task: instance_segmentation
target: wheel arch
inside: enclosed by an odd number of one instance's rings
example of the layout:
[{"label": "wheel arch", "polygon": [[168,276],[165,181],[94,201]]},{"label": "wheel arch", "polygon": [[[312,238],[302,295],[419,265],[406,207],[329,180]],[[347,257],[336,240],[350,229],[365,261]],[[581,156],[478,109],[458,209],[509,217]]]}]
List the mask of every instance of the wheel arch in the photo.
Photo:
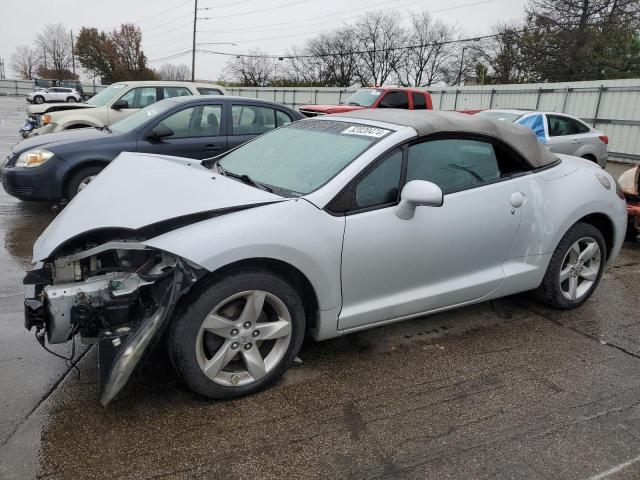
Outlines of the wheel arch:
[{"label": "wheel arch", "polygon": [[606,250],[606,258],[609,259],[614,246],[615,237],[615,229],[613,221],[605,213],[591,213],[580,218],[576,223],[584,223],[592,225],[600,231],[605,239]]},{"label": "wheel arch", "polygon": [[319,303],[317,293],[308,277],[299,269],[290,263],[277,259],[265,257],[256,257],[239,260],[220,267],[206,274],[198,283],[203,283],[208,281],[212,278],[236,270],[256,268],[266,270],[280,276],[290,284],[300,295],[303,302],[307,324],[307,329],[315,328],[319,310]]},{"label": "wheel arch", "polygon": [[93,159],[80,162],[75,165],[65,172],[62,183],[62,187],[61,192],[63,198],[66,193],[69,183],[75,174],[79,171],[84,168],[95,166],[99,166],[106,167],[110,162],[106,160]]}]

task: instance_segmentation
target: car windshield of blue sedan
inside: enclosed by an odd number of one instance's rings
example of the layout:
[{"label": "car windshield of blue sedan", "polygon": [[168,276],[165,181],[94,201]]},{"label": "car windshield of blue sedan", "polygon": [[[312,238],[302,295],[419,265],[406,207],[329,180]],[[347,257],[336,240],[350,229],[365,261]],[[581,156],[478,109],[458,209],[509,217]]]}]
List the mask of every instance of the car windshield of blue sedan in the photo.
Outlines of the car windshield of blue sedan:
[{"label": "car windshield of blue sedan", "polygon": [[163,113],[177,104],[167,99],[152,104],[134,113],[115,123],[111,127],[111,129],[119,133],[126,133],[135,130],[145,124],[152,119]]},{"label": "car windshield of blue sedan", "polygon": [[262,136],[232,151],[219,161],[223,171],[235,176],[248,176],[252,181],[267,185],[294,195],[305,195],[321,187],[366,150],[389,134],[391,130],[354,123],[322,120],[305,120],[280,128]]}]

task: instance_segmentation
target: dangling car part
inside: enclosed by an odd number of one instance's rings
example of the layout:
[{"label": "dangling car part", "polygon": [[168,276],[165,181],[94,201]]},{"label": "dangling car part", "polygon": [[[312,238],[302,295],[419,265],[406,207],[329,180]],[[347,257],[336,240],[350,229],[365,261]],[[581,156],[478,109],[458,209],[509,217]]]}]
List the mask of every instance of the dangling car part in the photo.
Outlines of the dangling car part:
[{"label": "dangling car part", "polygon": [[578,308],[595,292],[605,267],[618,256],[626,229],[626,210],[623,193],[611,176],[589,160],[550,153],[527,127],[456,113],[366,109],[342,115],[311,118],[278,128],[218,157],[201,161],[127,152],[116,159],[66,206],[34,244],[34,261],[43,263],[27,276],[26,326],[45,330],[50,343],[67,341],[75,334],[99,345],[103,404],[115,396],[139,360],[164,331],[168,353],[179,376],[197,393],[218,400],[256,393],[277,381],[294,361],[306,333],[319,340],[516,293],[534,290],[540,300],[557,309]]},{"label": "dangling car part", "polygon": [[621,174],[618,181],[627,203],[628,223],[627,237],[630,239],[640,239],[640,166],[634,166]]}]

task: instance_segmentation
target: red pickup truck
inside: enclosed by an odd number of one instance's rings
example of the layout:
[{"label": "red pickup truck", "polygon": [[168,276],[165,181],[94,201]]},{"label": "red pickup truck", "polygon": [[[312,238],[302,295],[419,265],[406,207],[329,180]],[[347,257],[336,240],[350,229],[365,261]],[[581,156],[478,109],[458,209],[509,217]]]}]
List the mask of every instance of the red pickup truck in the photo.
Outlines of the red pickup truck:
[{"label": "red pickup truck", "polygon": [[395,108],[415,110],[426,109],[432,109],[432,100],[430,94],[423,90],[412,88],[408,88],[385,86],[359,89],[346,99],[346,101],[339,105],[305,105],[300,107],[299,111],[307,117],[336,113],[346,112],[366,108]]}]

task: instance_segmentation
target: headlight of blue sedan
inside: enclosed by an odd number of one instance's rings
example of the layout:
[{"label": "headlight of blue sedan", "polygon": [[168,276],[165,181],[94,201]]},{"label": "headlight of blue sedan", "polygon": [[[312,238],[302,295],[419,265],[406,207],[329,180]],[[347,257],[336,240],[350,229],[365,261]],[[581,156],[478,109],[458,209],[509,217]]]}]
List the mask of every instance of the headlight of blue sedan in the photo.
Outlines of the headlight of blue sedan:
[{"label": "headlight of blue sedan", "polygon": [[47,150],[39,149],[37,150],[30,150],[23,153],[19,156],[15,164],[16,167],[24,167],[29,168],[38,166],[44,163],[54,156],[54,153]]}]

